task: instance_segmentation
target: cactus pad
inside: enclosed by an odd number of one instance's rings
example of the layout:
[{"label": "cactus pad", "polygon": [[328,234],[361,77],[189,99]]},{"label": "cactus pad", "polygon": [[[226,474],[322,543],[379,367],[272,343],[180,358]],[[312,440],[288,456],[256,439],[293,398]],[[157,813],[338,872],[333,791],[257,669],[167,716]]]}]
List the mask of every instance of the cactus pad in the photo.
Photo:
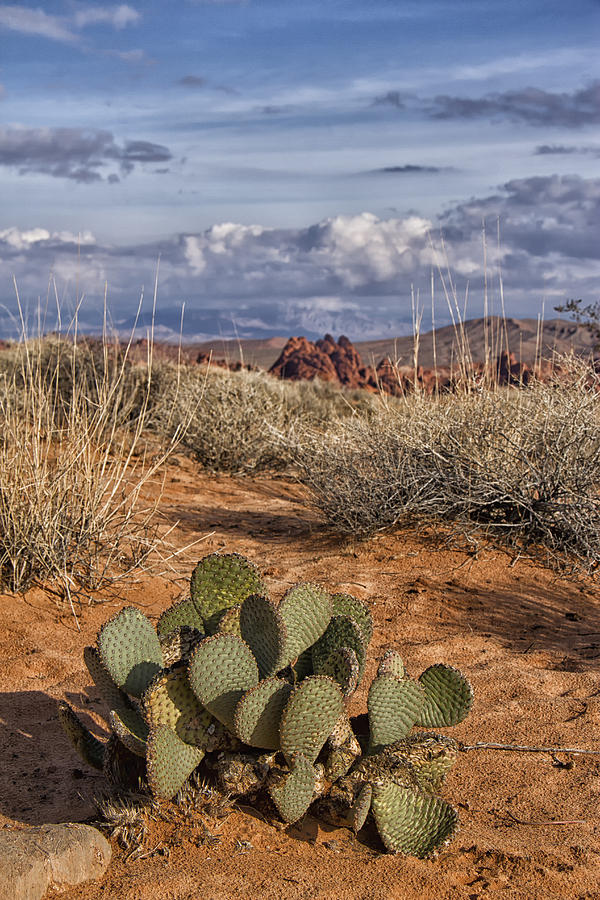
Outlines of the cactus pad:
[{"label": "cactus pad", "polygon": [[321,586],[310,583],[302,583],[294,586],[284,596],[279,606],[279,611],[285,623],[286,629],[286,637],[284,653],[281,662],[281,668],[297,659],[301,653],[313,645],[326,630],[332,615],[332,602],[331,597]]},{"label": "cactus pad", "polygon": [[68,703],[61,701],[58,705],[58,715],[62,726],[69,740],[84,762],[94,768],[102,770],[105,748],[105,744],[96,738],[82,722]]},{"label": "cactus pad", "polygon": [[226,634],[217,634],[202,641],[195,649],[189,662],[189,678],[192,689],[202,704],[229,729],[233,730],[234,710],[243,693],[258,684],[259,678],[257,663],[248,645],[238,636]]},{"label": "cactus pad", "polygon": [[413,855],[422,858],[430,856],[450,841],[457,828],[458,818],[456,810],[444,800],[434,795],[420,792],[392,783],[381,786],[376,783],[373,787],[372,810],[378,830],[387,849],[396,852]]},{"label": "cactus pad", "polygon": [[191,598],[185,598],[174,603],[170,608],[166,609],[160,617],[157,623],[157,632],[160,637],[168,634],[178,628],[185,626],[192,628],[202,633],[204,632],[204,626],[202,618]]},{"label": "cactus pad", "polygon": [[240,554],[222,554],[216,553],[204,557],[195,568],[192,574],[190,588],[191,598],[204,623],[204,630],[209,634],[215,633],[218,627],[219,621],[224,611],[240,603],[251,594],[263,594],[265,590],[262,580],[255,566]]},{"label": "cactus pad", "polygon": [[279,728],[283,712],[293,687],[287,682],[275,676],[262,681],[243,695],[236,706],[234,721],[235,732],[239,739],[251,746],[275,750],[280,748]]},{"label": "cactus pad", "polygon": [[146,717],[150,726],[155,729],[160,725],[165,725],[175,732],[182,741],[205,750],[213,750],[220,736],[221,728],[215,721],[211,713],[202,706],[191,689],[186,674],[180,669],[162,671],[150,684],[143,696],[143,703]]},{"label": "cactus pad", "polygon": [[240,627],[240,622],[241,604],[238,603],[227,609],[222,613],[218,621],[218,625],[215,633],[233,634],[239,637],[241,636]]},{"label": "cactus pad", "polygon": [[136,710],[126,709],[122,709],[121,711],[111,710],[109,714],[109,722],[111,729],[127,749],[138,756],[145,757],[146,751],[146,742],[148,733],[148,729],[145,722]]},{"label": "cactus pad", "polygon": [[406,673],[402,659],[397,651],[389,648],[383,655],[379,664],[377,675],[392,675],[397,678],[401,679],[406,677]]},{"label": "cactus pad", "polygon": [[312,648],[307,648],[307,650],[303,651],[291,667],[292,675],[295,682],[299,682],[310,675],[315,674],[313,669],[312,660]]},{"label": "cactus pad", "polygon": [[199,764],[205,755],[203,750],[184,742],[167,725],[160,725],[155,728],[151,728],[148,737],[147,766],[148,781],[151,791],[155,796],[165,799],[171,799],[183,785],[189,776]]},{"label": "cactus pad", "polygon": [[292,692],[283,714],[280,730],[281,748],[289,765],[295,752],[300,752],[311,764],[315,761],[321,749],[345,710],[339,685],[330,678],[323,676],[310,676],[300,683]]},{"label": "cactus pad", "polygon": [[423,686],[425,693],[425,704],[416,721],[417,725],[424,727],[444,727],[458,724],[465,718],[469,711],[473,700],[473,690],[467,679],[455,668],[441,664],[437,664],[430,667],[421,674],[418,682]]},{"label": "cactus pad", "polygon": [[315,674],[325,675],[330,677],[339,684],[344,697],[350,696],[356,689],[359,679],[359,666],[357,657],[354,650],[345,646],[332,651],[327,657],[318,670],[315,670]]},{"label": "cactus pad", "polygon": [[251,649],[257,661],[261,679],[274,674],[282,667],[282,659],[287,630],[283,619],[278,609],[270,599],[259,595],[251,595],[242,604],[240,614],[240,635]]},{"label": "cactus pad", "polygon": [[136,607],[127,607],[108,620],[99,632],[97,641],[99,653],[103,664],[117,685],[133,696],[140,697],[143,692],[156,673],[163,667],[163,658],[158,638],[150,621]]},{"label": "cactus pad", "polygon": [[374,627],[372,614],[367,604],[363,601],[349,594],[343,593],[337,593],[332,596],[333,611],[333,615],[348,615],[352,617],[359,626],[363,639],[364,646],[367,647],[371,641]]},{"label": "cactus pad", "polygon": [[89,646],[85,646],[83,653],[84,661],[90,675],[104,703],[110,708],[115,708],[121,704],[130,704],[129,698],[115,683],[108,671],[104,665],[96,648]]},{"label": "cactus pad", "polygon": [[373,680],[369,691],[367,704],[368,708],[371,747],[376,748],[398,741],[406,736],[422,711],[424,703],[424,690],[418,683],[407,679],[402,680],[390,675],[380,675]]},{"label": "cactus pad", "polygon": [[323,635],[314,645],[312,651],[313,665],[316,672],[321,670],[331,653],[344,647],[352,649],[356,655],[359,668],[359,682],[363,674],[366,655],[366,651],[360,627],[352,617],[347,615],[335,615],[331,619],[327,628]]},{"label": "cactus pad", "polygon": [[373,792],[372,784],[365,783],[360,789],[351,810],[351,826],[355,833],[358,833],[364,825],[371,807]]},{"label": "cactus pad", "polygon": [[302,753],[298,752],[292,755],[289,773],[279,773],[279,778],[273,769],[268,787],[270,795],[283,820],[288,823],[294,823],[304,815],[312,801],[316,783],[316,772],[310,761],[306,759]]}]

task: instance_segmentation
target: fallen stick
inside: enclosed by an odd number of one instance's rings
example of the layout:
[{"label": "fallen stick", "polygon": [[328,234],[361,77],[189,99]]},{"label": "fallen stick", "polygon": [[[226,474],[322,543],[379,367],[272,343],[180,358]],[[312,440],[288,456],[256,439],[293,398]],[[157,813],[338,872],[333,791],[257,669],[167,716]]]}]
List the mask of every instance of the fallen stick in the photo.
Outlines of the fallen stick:
[{"label": "fallen stick", "polygon": [[506,814],[516,823],[523,825],[530,826],[568,825],[574,825],[585,824],[585,820],[557,820],[539,821],[541,822],[520,819],[512,814],[509,810],[505,810]]},{"label": "fallen stick", "polygon": [[600,749],[594,750],[565,747],[535,747],[511,744],[478,742],[472,745],[466,745],[459,742],[459,751],[466,752],[476,750],[499,750],[519,752],[564,753],[595,755],[600,755]]}]

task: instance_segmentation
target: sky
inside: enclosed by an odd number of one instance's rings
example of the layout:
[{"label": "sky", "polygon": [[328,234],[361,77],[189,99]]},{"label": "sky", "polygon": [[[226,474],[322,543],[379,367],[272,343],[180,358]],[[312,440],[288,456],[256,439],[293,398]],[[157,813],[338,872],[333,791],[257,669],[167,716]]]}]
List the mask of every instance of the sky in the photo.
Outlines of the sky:
[{"label": "sky", "polygon": [[140,298],[144,298],[137,329],[147,328],[157,282],[156,336],[174,340],[183,325],[184,338],[348,335],[352,341],[407,334],[422,316],[422,328],[488,312],[517,317],[555,317],[554,307],[570,298],[600,301],[600,0],[296,0],[153,0],[120,4],[33,1],[0,5],[0,336],[18,327],[17,292],[25,319],[67,324],[77,308],[80,330],[93,330],[101,321],[105,295],[111,325],[122,332],[134,327]]}]

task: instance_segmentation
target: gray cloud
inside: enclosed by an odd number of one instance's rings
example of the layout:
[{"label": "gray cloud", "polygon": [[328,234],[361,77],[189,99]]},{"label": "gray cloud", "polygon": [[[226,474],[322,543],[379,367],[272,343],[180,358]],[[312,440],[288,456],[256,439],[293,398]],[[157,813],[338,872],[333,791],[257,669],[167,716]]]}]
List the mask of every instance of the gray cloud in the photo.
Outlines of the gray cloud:
[{"label": "gray cloud", "polygon": [[583,146],[561,145],[539,145],[535,148],[534,155],[572,155],[574,154],[600,156],[600,146]]},{"label": "gray cloud", "polygon": [[[103,180],[106,167],[116,167],[121,175],[127,175],[139,164],[167,162],[173,156],[166,146],[139,140],[130,140],[119,146],[111,132],[104,130],[69,128],[31,128],[10,127],[0,129],[0,165],[15,168],[20,175],[39,173],[83,183],[90,183]],[[113,170],[105,175],[109,183],[114,183],[119,177]]]},{"label": "gray cloud", "polygon": [[476,99],[446,95],[438,95],[425,105],[426,112],[434,119],[455,119],[502,118],[514,121],[522,121],[535,126],[543,125],[577,127],[600,123],[600,81],[594,81],[585,87],[571,93],[554,93],[532,87],[527,87],[519,90],[488,94]]},{"label": "gray cloud", "polygon": [[189,74],[177,80],[174,84],[191,89],[208,89],[225,93],[231,95],[239,93],[234,89],[226,85],[218,84],[214,84],[208,79],[204,77],[191,74]]},{"label": "gray cloud", "polygon": [[410,174],[433,173],[439,173],[448,170],[444,168],[432,166],[427,166],[412,164],[407,164],[399,166],[390,166],[372,170],[371,174]]},{"label": "gray cloud", "polygon": [[187,87],[196,88],[201,88],[206,87],[208,83],[206,78],[201,77],[193,75],[186,75],[178,80],[176,83],[183,86]]},{"label": "gray cloud", "polygon": [[399,109],[404,109],[406,106],[406,95],[396,90],[391,90],[386,93],[375,98],[372,102],[372,106],[389,105]]},{"label": "gray cloud", "polygon": [[[494,194],[456,205],[431,222],[417,215],[382,219],[369,213],[327,218],[305,228],[276,228],[228,223],[154,243],[116,247],[62,233],[53,235],[41,228],[0,230],[0,302],[11,305],[11,274],[16,275],[22,297],[34,299],[44,292],[50,270],[55,274],[60,297],[74,295],[74,284],[101,311],[104,281],[108,281],[112,309],[119,309],[124,329],[130,321],[142,285],[150,285],[160,256],[159,308],[156,321],[163,338],[177,335],[180,303],[186,302],[186,336],[253,336],[300,333],[314,336],[325,331],[348,333],[352,339],[406,333],[411,321],[411,288],[428,298],[431,271],[439,270],[455,285],[460,301],[469,287],[469,316],[481,315],[484,283],[483,222],[487,233],[487,284],[490,307],[500,312],[495,273],[502,268],[506,313],[517,317],[538,315],[544,297],[547,311],[571,295],[590,302],[596,299],[600,272],[600,179],[585,179],[572,175],[517,179],[507,182]],[[436,319],[444,325],[445,301],[441,301]],[[495,240],[498,220],[501,226],[499,246]]]}]

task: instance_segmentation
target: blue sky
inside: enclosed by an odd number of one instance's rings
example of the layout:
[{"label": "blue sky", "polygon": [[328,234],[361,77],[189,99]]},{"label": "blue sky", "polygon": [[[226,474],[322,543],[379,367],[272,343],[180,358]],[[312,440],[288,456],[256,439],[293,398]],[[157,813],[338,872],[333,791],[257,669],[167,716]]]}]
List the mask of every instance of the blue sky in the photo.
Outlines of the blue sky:
[{"label": "blue sky", "polygon": [[517,316],[554,315],[553,306],[570,296],[596,301],[600,271],[600,71],[596,61],[600,24],[599,0],[503,0],[449,0],[327,0],[211,0],[109,4],[59,0],[0,5],[0,302],[14,310],[13,275],[28,309],[46,298],[50,277],[65,309],[83,292],[82,323],[92,325],[107,283],[112,317],[127,328],[143,287],[149,290],[160,257],[158,328],[167,337],[176,332],[184,302],[186,336],[348,333],[352,339],[406,333],[411,327],[411,292],[424,307],[424,323],[430,315],[432,270],[440,324],[449,319],[440,270],[461,307],[468,291],[470,316],[482,315],[485,261],[490,308],[500,312],[499,271],[503,274],[505,312]]}]

